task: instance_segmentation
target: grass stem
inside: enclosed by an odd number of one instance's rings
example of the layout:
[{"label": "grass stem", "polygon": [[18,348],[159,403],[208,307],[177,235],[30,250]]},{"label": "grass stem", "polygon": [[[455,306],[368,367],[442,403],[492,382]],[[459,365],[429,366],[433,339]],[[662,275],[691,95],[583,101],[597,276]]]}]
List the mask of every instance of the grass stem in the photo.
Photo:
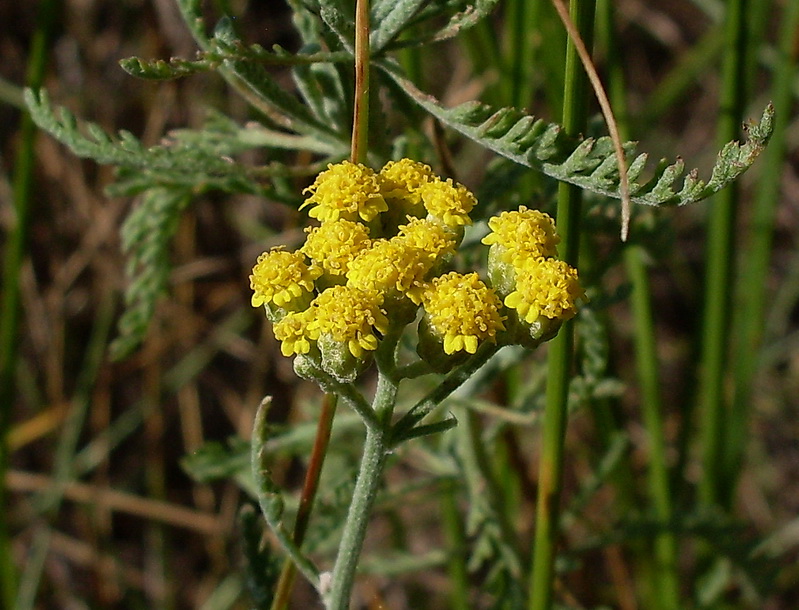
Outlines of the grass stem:
[{"label": "grass stem", "polygon": [[[12,191],[15,221],[5,241],[0,308],[0,606],[11,608],[15,606],[17,569],[14,564],[8,520],[7,497],[4,483],[9,461],[9,450],[7,439],[12,420],[12,412],[15,400],[15,381],[20,313],[20,271],[28,238],[29,222],[33,204],[34,154],[34,142],[36,128],[29,114],[22,115],[19,141],[20,145],[16,153]],[[35,89],[41,88],[47,63],[47,46],[55,21],[58,3],[53,0],[47,0],[39,5],[36,29],[33,36],[27,67],[26,81],[28,86]],[[4,92],[8,94],[8,87],[4,87]]]},{"label": "grass stem", "polygon": [[[725,407],[724,384],[730,326],[730,308],[732,289],[735,232],[738,203],[738,189],[734,183],[714,197],[709,221],[705,276],[704,303],[704,314],[701,338],[700,375],[700,440],[702,459],[702,473],[699,485],[700,500],[706,506],[718,504],[723,486],[722,459],[725,445],[724,416]],[[746,13],[747,3],[743,0],[728,0],[727,6],[723,79],[719,113],[718,140],[725,143],[737,138],[743,103],[745,57]]]},{"label": "grass stem", "polygon": [[[567,322],[552,341],[549,350],[548,363],[549,367],[538,483],[538,498],[531,579],[530,610],[548,610],[552,604],[555,558],[559,519],[559,507],[563,473],[563,447],[567,420],[568,388],[572,370],[574,335],[573,322]],[[574,43],[569,38],[566,53],[564,100],[562,123],[568,135],[578,135],[585,127],[587,116],[588,80],[580,62]],[[557,223],[563,246],[562,257],[573,266],[577,266],[579,255],[580,231],[580,218],[582,210],[582,194],[579,188],[561,182],[558,189]],[[587,48],[592,47],[595,6],[595,0],[571,0],[570,16]]]},{"label": "grass stem", "polygon": [[726,431],[727,442],[724,463],[724,479],[729,482],[725,495],[727,506],[731,502],[746,444],[746,432],[753,391],[753,383],[760,358],[760,346],[765,320],[767,283],[762,280],[768,276],[775,221],[775,215],[780,193],[781,179],[786,153],[787,127],[791,118],[791,108],[793,101],[792,85],[796,73],[797,51],[799,40],[799,2],[786,3],[779,36],[777,65],[775,71],[771,96],[776,110],[774,132],[769,147],[765,150],[758,190],[754,203],[749,242],[738,283],[738,293],[733,321],[736,334],[733,367],[734,375],[734,394],[731,412]]}]

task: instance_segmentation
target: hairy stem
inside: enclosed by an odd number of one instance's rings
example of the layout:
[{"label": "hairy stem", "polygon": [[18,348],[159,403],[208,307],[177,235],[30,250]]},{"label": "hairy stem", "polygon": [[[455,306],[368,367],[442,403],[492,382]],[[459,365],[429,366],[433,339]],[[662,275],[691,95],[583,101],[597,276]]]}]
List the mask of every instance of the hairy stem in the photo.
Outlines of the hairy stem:
[{"label": "hairy stem", "polygon": [[396,399],[397,385],[390,377],[380,371],[373,407],[382,425],[379,429],[367,428],[360,468],[352,499],[344,527],[338,553],[332,574],[329,592],[323,595],[327,610],[348,610],[357,567],[365,537],[370,515],[381,481],[386,459],[391,449],[390,440],[390,421]]}]

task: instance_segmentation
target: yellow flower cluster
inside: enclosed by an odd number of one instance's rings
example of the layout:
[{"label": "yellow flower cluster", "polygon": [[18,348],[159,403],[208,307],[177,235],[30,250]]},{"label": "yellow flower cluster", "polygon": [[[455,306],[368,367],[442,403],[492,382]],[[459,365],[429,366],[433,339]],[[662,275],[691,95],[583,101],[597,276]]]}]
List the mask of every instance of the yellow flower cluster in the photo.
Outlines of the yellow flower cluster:
[{"label": "yellow flower cluster", "polygon": [[439,179],[427,165],[407,159],[389,163],[379,172],[348,161],[328,166],[305,191],[307,197],[302,206],[320,225],[306,230],[306,241],[295,253],[276,248],[260,256],[250,277],[253,306],[265,305],[284,355],[307,354],[331,344],[346,346],[346,354],[360,360],[377,348],[379,340],[389,329],[388,316],[397,302],[406,302],[414,309],[420,304],[430,278],[454,253],[460,238],[456,229],[468,222],[467,213],[474,204],[474,198],[463,186]]},{"label": "yellow flower cluster", "polygon": [[488,221],[491,232],[481,241],[489,246],[489,272],[494,286],[504,298],[504,306],[517,311],[519,318],[529,325],[537,323],[542,317],[549,321],[561,321],[569,319],[576,314],[578,300],[584,298],[584,293],[580,285],[576,269],[564,262],[554,258],[557,254],[557,245],[560,240],[551,217],[544,213],[521,206],[518,211],[504,212]]},{"label": "yellow flower cluster", "polygon": [[482,240],[484,244],[491,245],[496,244],[500,259],[504,262],[519,265],[524,264],[525,260],[556,257],[560,238],[556,232],[554,222],[548,214],[521,206],[517,211],[506,211],[488,221],[491,232]]},{"label": "yellow flower cluster", "polygon": [[563,320],[575,314],[577,301],[582,295],[574,268],[554,259],[558,237],[548,215],[524,208],[490,219],[491,233],[482,241],[489,245],[489,270],[492,260],[511,274],[491,279],[492,286],[487,285],[475,274],[446,273],[477,200],[463,185],[437,177],[429,166],[407,159],[387,163],[379,172],[349,161],[329,165],[304,192],[308,196],[301,207],[321,225],[306,229],[306,242],[294,253],[278,247],[260,256],[250,277],[253,307],[265,306],[283,355],[306,354],[328,372],[341,377],[353,362],[363,363],[393,326],[400,328],[413,319],[420,305],[424,312],[419,353],[430,353],[430,344],[444,359],[457,354],[474,354],[482,342],[506,342],[503,304],[529,323],[540,316]]}]

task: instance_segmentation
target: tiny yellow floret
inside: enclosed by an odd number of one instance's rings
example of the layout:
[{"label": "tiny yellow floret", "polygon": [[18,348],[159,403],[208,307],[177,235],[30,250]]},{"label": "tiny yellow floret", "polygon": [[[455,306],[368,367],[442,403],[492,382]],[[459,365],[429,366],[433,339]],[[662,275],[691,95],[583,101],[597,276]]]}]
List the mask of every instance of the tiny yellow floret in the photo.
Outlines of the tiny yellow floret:
[{"label": "tiny yellow floret", "polygon": [[280,247],[276,247],[260,255],[250,277],[250,285],[253,291],[251,302],[253,307],[259,307],[265,304],[273,303],[279,307],[285,307],[305,293],[311,293],[314,289],[314,281],[322,274],[322,269],[314,265],[308,265],[304,255],[299,252],[289,252]]},{"label": "tiny yellow floret", "polygon": [[469,214],[477,202],[475,196],[464,186],[449,179],[445,181],[436,179],[423,185],[421,189],[421,195],[425,208],[430,216],[440,220],[448,227],[458,227],[472,223]]},{"label": "tiny yellow floret", "polygon": [[438,179],[428,165],[406,158],[396,161],[389,161],[381,170],[379,174],[381,186],[381,191],[385,198],[400,202],[408,211],[422,204],[421,190],[424,185],[431,181]]},{"label": "tiny yellow floret", "polygon": [[350,263],[360,252],[369,247],[370,243],[368,229],[362,224],[342,219],[338,220],[324,223],[319,227],[305,229],[308,235],[301,251],[323,268],[325,272],[335,276],[342,276],[348,271]]},{"label": "tiny yellow floret", "polygon": [[400,293],[405,293],[410,290],[422,280],[430,265],[424,252],[396,238],[390,240],[382,239],[374,240],[371,247],[362,251],[351,263],[347,276],[348,284],[361,290],[386,294],[395,290]]},{"label": "tiny yellow floret", "polygon": [[503,212],[498,216],[492,217],[488,222],[491,231],[481,242],[490,246],[495,244],[501,248],[500,260],[520,267],[528,259],[548,258],[557,256],[557,244],[561,241],[556,232],[554,222],[548,214],[522,206],[516,211],[509,211]]},{"label": "tiny yellow floret", "polygon": [[568,320],[577,313],[577,301],[584,298],[584,292],[580,285],[577,270],[563,261],[552,259],[539,259],[531,262],[516,271],[516,289],[507,296],[504,302],[507,307],[517,310],[519,317],[532,324],[542,316],[552,320]]},{"label": "tiny yellow floret", "polygon": [[329,335],[333,340],[347,345],[351,354],[357,358],[362,358],[365,352],[377,349],[379,339],[374,331],[386,334],[389,322],[381,308],[382,298],[378,293],[360,290],[351,286],[343,286],[339,285],[326,289],[311,304],[312,318],[307,327],[309,335],[314,341],[323,335]]},{"label": "tiny yellow floret", "polygon": [[310,348],[310,343],[307,329],[309,320],[310,309],[302,312],[291,312],[281,320],[273,325],[273,331],[275,338],[281,342],[281,352],[284,356],[288,357],[294,354],[304,354],[309,352]]},{"label": "tiny yellow floret", "polygon": [[396,239],[404,241],[410,245],[421,250],[433,261],[438,261],[454,253],[456,246],[456,241],[452,232],[448,230],[440,223],[431,219],[409,218],[408,224],[399,226],[399,233]]},{"label": "tiny yellow floret", "polygon": [[455,272],[451,272],[433,279],[423,298],[423,306],[428,317],[431,329],[443,342],[444,352],[449,355],[463,350],[473,355],[477,350],[479,343],[485,340],[495,340],[497,331],[505,329],[499,312],[501,305],[495,293],[481,281],[476,273],[463,275]]},{"label": "tiny yellow floret", "polygon": [[311,206],[308,215],[323,222],[338,220],[340,218],[354,221],[359,219],[368,222],[375,218],[378,214],[387,210],[387,205],[381,193],[378,175],[369,167],[347,161],[343,161],[337,164],[329,164],[327,170],[319,174],[314,183],[302,192],[310,194],[301,207]]}]

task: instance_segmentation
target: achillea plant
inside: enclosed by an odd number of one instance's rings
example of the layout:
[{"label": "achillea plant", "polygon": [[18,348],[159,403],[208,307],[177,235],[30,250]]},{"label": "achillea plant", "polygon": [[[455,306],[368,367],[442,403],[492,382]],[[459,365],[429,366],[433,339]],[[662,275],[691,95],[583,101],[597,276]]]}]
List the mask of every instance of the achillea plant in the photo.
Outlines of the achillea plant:
[{"label": "achillea plant", "polygon": [[[323,390],[342,396],[362,416],[367,432],[363,458],[336,563],[329,578],[310,577],[331,609],[346,609],[371,509],[388,454],[405,440],[441,430],[441,426],[427,429],[420,418],[394,423],[392,416],[400,383],[424,372],[453,373],[446,392],[437,391],[423,402],[430,412],[502,346],[518,344],[533,348],[556,334],[562,322],[573,317],[584,294],[574,267],[555,259],[558,236],[550,216],[524,208],[488,220],[491,231],[482,241],[490,246],[488,271],[494,285],[489,287],[475,271],[463,273],[449,269],[478,200],[465,186],[437,177],[428,166],[408,159],[388,163],[380,172],[350,161],[329,165],[305,191],[308,196],[301,207],[322,224],[307,230],[306,242],[292,253],[278,247],[260,255],[250,277],[253,307],[264,307],[284,356],[294,356],[296,373],[319,384]],[[400,367],[398,346],[406,328],[418,322],[416,351],[420,360]],[[379,381],[371,406],[355,385],[357,378],[375,361]],[[256,478],[265,472],[256,468]]]},{"label": "achillea plant", "polygon": [[[258,411],[251,440],[222,450],[217,446],[189,457],[186,467],[200,480],[233,473],[272,530],[265,549],[258,519],[244,514],[243,526],[250,580],[260,607],[287,608],[296,568],[331,610],[348,609],[370,517],[382,491],[384,472],[404,444],[455,428],[456,416],[435,411],[461,386],[471,384],[467,409],[455,410],[464,425],[451,436],[423,445],[424,480],[443,501],[452,548],[434,549],[422,560],[406,549],[400,559],[371,563],[373,570],[394,576],[398,568],[449,564],[459,608],[521,608],[532,598],[533,610],[551,607],[567,413],[592,401],[606,401],[619,381],[608,372],[607,336],[599,311],[615,298],[600,283],[615,260],[591,261],[592,284],[584,289],[577,268],[581,217],[596,223],[619,216],[607,198],[620,198],[624,163],[631,203],[675,207],[700,201],[727,186],[751,166],[770,138],[774,113],[770,105],[748,129],[748,141],[725,143],[707,180],[686,169],[680,157],[647,170],[647,155],[628,142],[615,154],[610,137],[584,137],[586,96],[575,94],[580,65],[567,61],[564,126],[538,119],[519,109],[471,102],[448,109],[418,87],[400,67],[398,52],[411,54],[484,24],[497,0],[384,0],[368,3],[342,0],[289,1],[301,44],[296,52],[250,44],[239,36],[229,15],[208,28],[198,0],[178,0],[181,13],[199,48],[194,59],[122,60],[123,69],[140,78],[162,80],[215,71],[258,112],[244,125],[215,112],[201,129],[176,131],[158,145],[148,148],[126,131],[113,136],[52,106],[45,92],[28,90],[25,97],[33,119],[77,153],[120,168],[113,194],[139,197],[121,232],[130,276],[115,354],[123,358],[138,347],[168,282],[169,252],[180,215],[201,193],[246,194],[283,202],[311,218],[302,244],[273,247],[258,257],[249,276],[252,306],[263,310],[283,356],[292,358],[297,376],[317,383],[325,395],[314,442],[290,440],[308,451],[308,471],[292,528],[287,524],[294,504],[271,478],[276,445],[294,431],[277,431],[268,420],[268,396]],[[498,460],[517,458],[513,444],[502,445],[503,431],[517,420],[544,421],[536,502],[535,548],[522,544],[509,512],[518,500],[512,474],[500,482],[484,442],[496,443]],[[550,348],[548,387],[524,385],[525,409],[482,434],[475,415],[487,370],[498,377],[525,360],[531,350],[556,337]],[[486,165],[480,198],[453,177],[439,177],[428,164],[400,156],[447,159],[445,141],[430,142],[418,125],[425,114],[499,157]],[[310,516],[332,430],[337,399],[358,414],[358,442],[347,442],[344,474],[326,489],[318,527]],[[621,443],[610,446],[583,491],[589,497],[610,475],[625,452]],[[640,571],[657,580],[666,571],[675,596],[674,546]],[[468,571],[479,576],[480,603],[464,602]],[[287,92],[271,72],[275,65],[291,71],[297,90]],[[593,4],[575,0],[583,33],[593,22]],[[538,171],[545,186],[534,193],[520,177],[527,168]],[[580,205],[583,190],[606,212],[589,218]],[[585,349],[575,365],[574,322],[579,322]],[[406,489],[390,489],[396,522]],[[664,511],[652,537],[674,530]],[[524,585],[529,555],[535,556],[531,586]],[[376,124],[387,135],[379,141],[368,135]],[[368,393],[360,382],[368,375],[375,388]],[[643,597],[660,601],[657,585]],[[346,465],[358,462],[357,476],[350,477]],[[275,557],[287,560],[278,576]],[[421,376],[435,374],[432,390]],[[462,516],[457,499],[469,500]]]}]

